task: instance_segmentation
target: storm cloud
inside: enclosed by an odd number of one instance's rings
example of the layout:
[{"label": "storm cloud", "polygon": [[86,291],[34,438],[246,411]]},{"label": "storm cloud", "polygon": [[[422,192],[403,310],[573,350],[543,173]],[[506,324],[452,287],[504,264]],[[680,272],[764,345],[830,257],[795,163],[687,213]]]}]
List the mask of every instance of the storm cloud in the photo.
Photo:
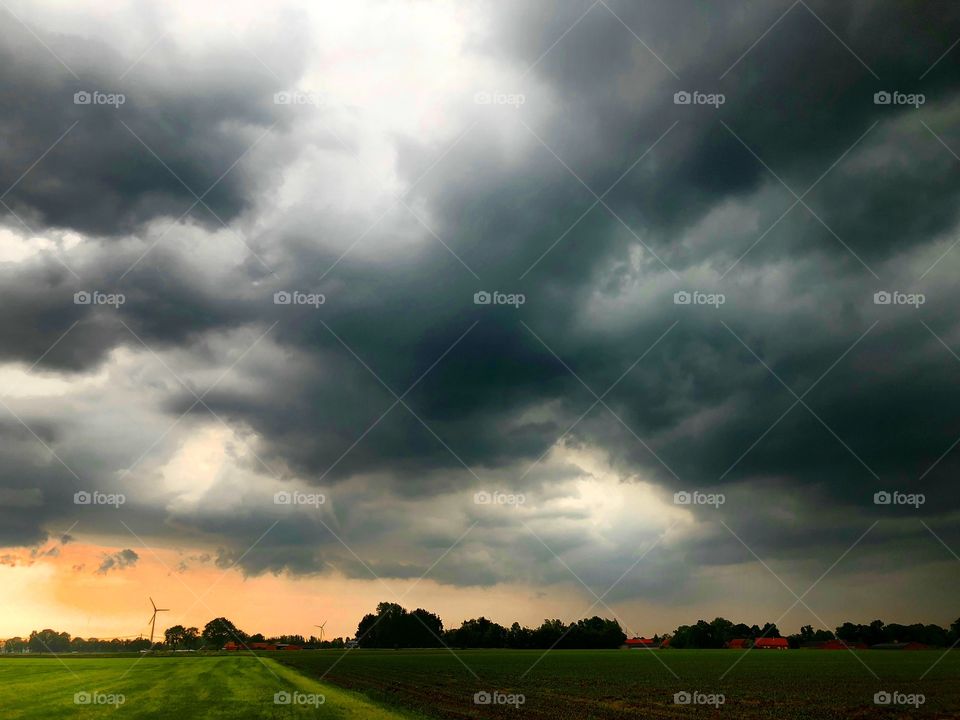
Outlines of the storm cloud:
[{"label": "storm cloud", "polygon": [[[38,490],[44,500],[27,512],[4,506],[0,544],[34,546],[84,512],[79,532],[114,533],[120,514],[146,538],[188,540],[215,550],[217,566],[248,572],[339,573],[352,577],[417,578],[454,545],[432,577],[454,585],[570,582],[557,554],[591,586],[606,587],[647,548],[646,572],[628,578],[611,597],[676,597],[699,572],[752,560],[743,543],[770,559],[823,568],[877,523],[843,572],[872,572],[895,546],[930,564],[943,559],[944,545],[956,547],[960,352],[956,244],[960,187],[960,51],[949,52],[960,31],[960,10],[952,3],[737,4],[535,3],[477,5],[459,30],[456,80],[421,88],[416,45],[409,55],[410,87],[390,87],[389,58],[348,70],[337,59],[364,51],[310,32],[326,11],[295,10],[237,44],[220,37],[200,49],[174,29],[143,58],[91,32],[74,36],[38,25],[39,40],[13,19],[0,32],[0,92],[9,111],[0,122],[0,213],[7,243],[26,246],[25,257],[0,264],[0,355],[19,383],[64,383],[55,394],[25,392],[4,398],[2,486],[12,492]],[[583,458],[602,464],[628,501],[660,503],[638,530],[628,514],[590,505],[578,480],[601,482]],[[167,482],[202,432],[215,431],[228,470],[179,484]],[[71,497],[80,489],[127,495],[123,508],[77,508]],[[477,506],[474,493],[499,489],[529,498],[520,509]],[[723,493],[721,507],[674,506],[674,492]],[[275,492],[324,493],[314,508],[282,507]],[[74,104],[75,91],[124,93],[122,105]],[[77,302],[77,292],[122,296],[122,302]],[[616,519],[602,532],[589,522],[600,511]],[[98,572],[124,566],[119,555],[106,557]],[[896,493],[924,497],[922,504],[899,504]]]}]

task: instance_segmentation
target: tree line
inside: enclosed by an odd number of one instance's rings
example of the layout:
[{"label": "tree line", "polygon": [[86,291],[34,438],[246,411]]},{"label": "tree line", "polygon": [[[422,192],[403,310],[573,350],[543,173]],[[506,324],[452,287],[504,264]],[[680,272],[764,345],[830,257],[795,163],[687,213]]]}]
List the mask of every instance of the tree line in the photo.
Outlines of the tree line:
[{"label": "tree line", "polygon": [[[840,640],[851,645],[861,643],[869,646],[888,643],[920,643],[931,646],[944,647],[960,642],[960,618],[947,629],[933,624],[918,624],[905,625],[877,620],[865,625],[845,622],[834,630],[815,629],[810,625],[801,626],[799,633],[786,636],[790,647],[798,648],[808,644],[833,640]],[[756,625],[749,626],[719,617],[710,622],[701,619],[694,625],[681,625],[670,637],[670,648],[723,648],[732,640],[741,639],[753,641],[759,638],[776,638],[783,637],[775,624],[767,622],[762,628]]]},{"label": "tree line", "polygon": [[409,611],[395,603],[381,602],[374,613],[365,615],[358,624],[356,639],[358,646],[366,648],[428,648],[432,647],[533,649],[562,648],[617,648],[625,642],[626,635],[616,620],[607,620],[596,616],[567,625],[559,619],[546,619],[538,628],[527,628],[515,622],[508,628],[484,617],[464,621],[459,628],[444,630],[442,621],[438,615],[421,608]]},{"label": "tree line", "polygon": [[[567,624],[558,619],[546,619],[538,627],[530,628],[514,622],[509,628],[484,617],[464,620],[458,628],[445,629],[439,615],[422,608],[409,611],[396,603],[380,602],[373,613],[366,614],[359,622],[354,642],[362,648],[432,648],[437,647],[535,649],[612,649],[623,645],[627,636],[617,621],[595,616]],[[867,625],[845,622],[833,631],[804,626],[795,634],[786,636],[791,648],[832,640],[840,640],[850,644],[918,643],[945,648],[960,643],[960,621],[959,617],[948,629],[932,624],[903,625],[875,620]],[[218,651],[231,642],[243,647],[255,643],[298,645],[305,648],[343,648],[348,645],[344,638],[320,641],[316,636],[247,634],[227,618],[219,617],[208,622],[203,629],[176,625],[165,630],[162,641],[154,643],[154,649]],[[27,638],[16,637],[0,642],[4,653],[72,653],[138,652],[151,649],[150,640],[141,637],[107,639],[71,637],[69,633],[44,629],[32,632]],[[751,644],[758,639],[784,637],[775,623],[747,625],[719,617],[711,621],[700,620],[693,625],[681,625],[672,633],[652,636],[656,644],[668,639],[671,648],[723,648],[732,640],[745,639]]]},{"label": "tree line", "polygon": [[[182,650],[220,650],[230,641],[242,646],[260,642],[271,644],[290,644],[308,648],[342,648],[346,645],[343,638],[321,641],[314,636],[290,635],[265,636],[261,633],[249,634],[239,629],[229,619],[221,617],[209,621],[202,631],[195,627],[173,626],[166,630],[162,641],[153,642],[153,649]],[[139,652],[152,648],[149,639],[140,637],[107,639],[72,637],[69,633],[48,629],[32,631],[27,638],[15,637],[0,642],[4,653],[107,653]]]}]

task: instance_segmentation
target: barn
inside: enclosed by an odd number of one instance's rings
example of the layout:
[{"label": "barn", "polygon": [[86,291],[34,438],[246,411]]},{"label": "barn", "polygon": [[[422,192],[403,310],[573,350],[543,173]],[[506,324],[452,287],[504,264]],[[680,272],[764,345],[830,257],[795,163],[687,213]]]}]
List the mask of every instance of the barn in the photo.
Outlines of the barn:
[{"label": "barn", "polygon": [[624,646],[628,649],[657,649],[660,645],[657,641],[652,638],[637,637],[639,638],[630,638],[626,640]]},{"label": "barn", "polygon": [[753,647],[756,649],[772,649],[785,650],[789,649],[787,638],[757,638],[754,642]]}]

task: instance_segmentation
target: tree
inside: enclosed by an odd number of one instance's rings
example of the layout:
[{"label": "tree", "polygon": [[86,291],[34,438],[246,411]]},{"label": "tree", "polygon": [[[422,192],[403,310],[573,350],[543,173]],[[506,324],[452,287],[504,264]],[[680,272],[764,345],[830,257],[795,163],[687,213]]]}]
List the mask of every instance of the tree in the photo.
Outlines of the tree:
[{"label": "tree", "polygon": [[533,642],[533,630],[522,626],[515,621],[508,632],[505,646],[516,649],[530,649],[534,647]]},{"label": "tree", "polygon": [[377,607],[376,614],[367,614],[360,621],[357,631],[357,640],[361,647],[381,648],[436,647],[442,645],[443,624],[439,616],[421,608],[408,612],[396,603],[381,602]]},{"label": "tree", "polygon": [[202,633],[203,640],[206,645],[219,649],[223,647],[227,642],[234,641],[243,641],[244,635],[232,622],[223,617],[219,617],[212,620],[206,624]]},{"label": "tree", "polygon": [[27,642],[31,653],[55,653],[68,652],[70,648],[70,636],[67,632],[59,633],[51,629],[45,629],[38,631],[32,631]]},{"label": "tree", "polygon": [[617,648],[625,642],[626,635],[616,620],[607,620],[598,616],[587,619],[583,619],[570,626],[569,631],[558,646],[568,648],[579,648],[610,649]]},{"label": "tree", "polygon": [[462,623],[461,627],[447,632],[447,637],[450,643],[459,647],[482,648],[501,648],[506,646],[508,630],[504,627],[484,617],[466,620]]},{"label": "tree", "polygon": [[196,649],[200,643],[200,636],[197,627],[186,628],[182,625],[176,625],[166,630],[164,634],[165,638],[165,644],[169,647],[176,649]]},{"label": "tree", "polygon": [[15,637],[7,640],[4,644],[3,648],[5,653],[11,653],[20,654],[25,652],[29,647],[28,642],[19,637]]}]

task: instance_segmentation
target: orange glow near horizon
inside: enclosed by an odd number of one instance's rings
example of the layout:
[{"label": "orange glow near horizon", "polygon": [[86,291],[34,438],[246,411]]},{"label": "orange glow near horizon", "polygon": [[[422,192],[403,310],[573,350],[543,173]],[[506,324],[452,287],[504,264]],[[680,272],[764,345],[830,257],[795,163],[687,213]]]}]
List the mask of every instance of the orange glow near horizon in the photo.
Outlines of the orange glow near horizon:
[{"label": "orange glow near horizon", "polygon": [[[464,589],[441,585],[427,579],[418,582],[411,593],[398,600],[414,583],[414,579],[385,581],[350,579],[333,575],[296,577],[270,574],[245,578],[239,570],[219,568],[211,562],[193,564],[184,570],[176,570],[184,555],[174,550],[133,548],[140,558],[134,566],[101,574],[96,571],[105,555],[120,549],[74,542],[60,548],[59,556],[31,559],[29,551],[13,558],[14,565],[0,565],[0,585],[6,589],[0,604],[0,638],[26,636],[33,630],[49,627],[75,636],[100,638],[149,636],[150,598],[171,611],[158,615],[156,637],[162,637],[162,630],[177,624],[202,628],[212,617],[226,616],[246,633],[313,635],[319,632],[314,626],[326,621],[325,638],[352,637],[363,614],[373,611],[379,601],[396,601],[408,608],[424,607],[441,614],[446,626],[472,616],[489,615],[492,607],[520,615],[517,598],[531,592],[515,586]],[[550,601],[537,601],[538,611],[565,617],[581,601],[559,592]],[[496,618],[508,622],[523,617]]]}]

